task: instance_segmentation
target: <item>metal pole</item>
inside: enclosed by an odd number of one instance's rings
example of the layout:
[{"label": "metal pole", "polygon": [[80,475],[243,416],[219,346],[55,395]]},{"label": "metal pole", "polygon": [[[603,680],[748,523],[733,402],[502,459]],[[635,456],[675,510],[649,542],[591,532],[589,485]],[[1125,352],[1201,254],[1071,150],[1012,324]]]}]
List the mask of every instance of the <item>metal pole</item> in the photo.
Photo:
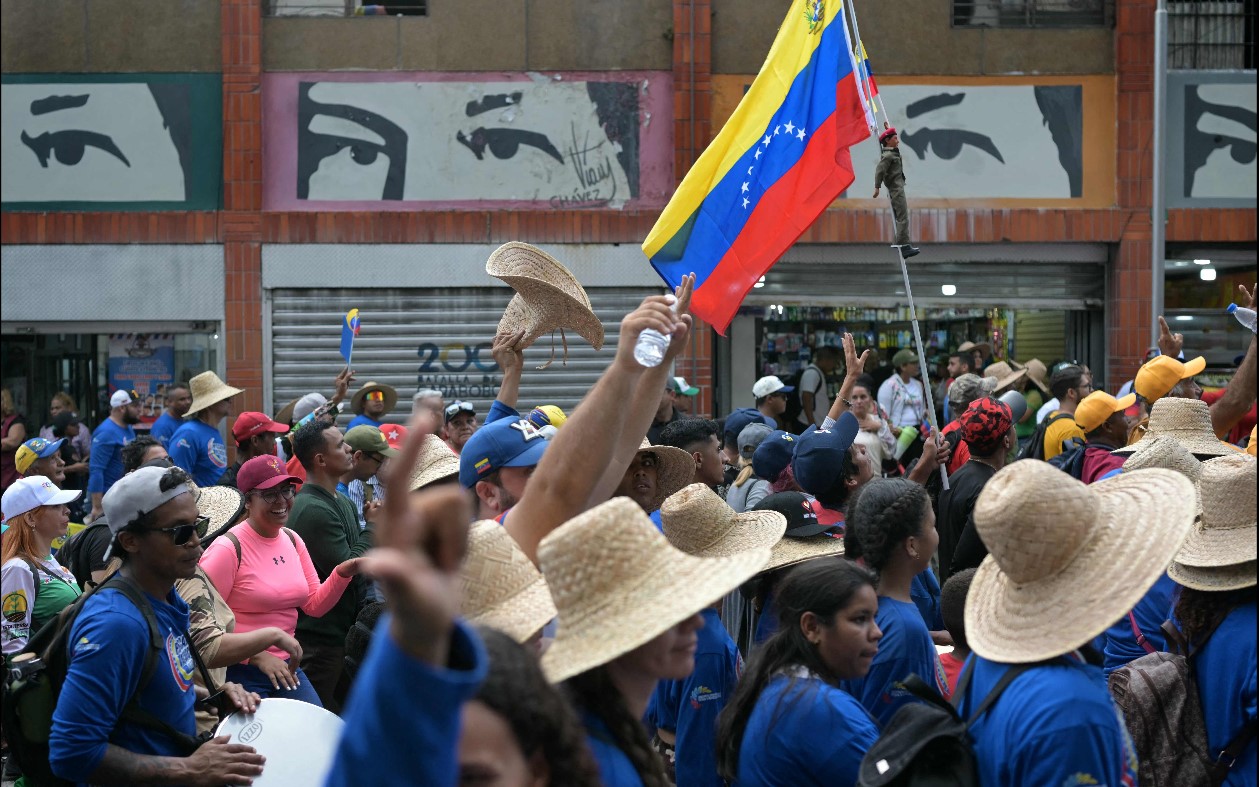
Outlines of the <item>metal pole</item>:
[{"label": "metal pole", "polygon": [[1151,210],[1152,229],[1151,246],[1151,345],[1156,345],[1161,331],[1158,320],[1164,309],[1166,203],[1165,136],[1165,119],[1167,92],[1168,19],[1165,0],[1158,0],[1154,22],[1153,125],[1152,205]]},{"label": "metal pole", "polygon": [[[924,349],[908,274],[907,264],[899,246],[893,245],[897,252],[903,278],[904,285],[910,311],[910,315],[916,348],[920,363],[920,373],[925,395],[928,422],[932,433],[929,439],[938,440],[939,432],[936,420],[933,397],[928,370],[929,364]],[[943,491],[950,489],[946,465],[941,464],[939,468]]]}]

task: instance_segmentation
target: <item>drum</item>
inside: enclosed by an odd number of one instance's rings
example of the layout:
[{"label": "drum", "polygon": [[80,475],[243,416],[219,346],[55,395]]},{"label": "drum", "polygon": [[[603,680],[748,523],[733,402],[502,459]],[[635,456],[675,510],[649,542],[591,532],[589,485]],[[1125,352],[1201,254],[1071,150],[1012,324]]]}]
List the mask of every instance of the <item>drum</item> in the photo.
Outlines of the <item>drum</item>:
[{"label": "drum", "polygon": [[322,785],[330,771],[344,725],[340,717],[320,707],[301,701],[282,699],[263,699],[254,714],[235,712],[222,721],[215,732],[215,736],[230,735],[232,742],[251,746],[267,758],[262,775],[252,781],[255,787],[289,787],[293,785]]}]

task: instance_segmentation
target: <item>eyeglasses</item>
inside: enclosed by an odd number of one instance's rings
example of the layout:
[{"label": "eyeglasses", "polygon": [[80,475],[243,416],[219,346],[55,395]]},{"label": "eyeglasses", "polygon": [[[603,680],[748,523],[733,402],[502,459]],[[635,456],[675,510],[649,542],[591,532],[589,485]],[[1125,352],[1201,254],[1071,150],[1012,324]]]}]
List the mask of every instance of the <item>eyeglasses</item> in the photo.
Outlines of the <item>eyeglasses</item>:
[{"label": "eyeglasses", "polygon": [[191,524],[184,524],[166,528],[149,528],[139,531],[145,533],[164,533],[170,535],[175,545],[185,545],[195,532],[200,540],[206,535],[210,521],[209,517],[200,516]]},{"label": "eyeglasses", "polygon": [[295,496],[296,491],[292,485],[287,484],[277,489],[251,492],[251,494],[256,494],[265,502],[272,505],[282,499],[289,500]]}]

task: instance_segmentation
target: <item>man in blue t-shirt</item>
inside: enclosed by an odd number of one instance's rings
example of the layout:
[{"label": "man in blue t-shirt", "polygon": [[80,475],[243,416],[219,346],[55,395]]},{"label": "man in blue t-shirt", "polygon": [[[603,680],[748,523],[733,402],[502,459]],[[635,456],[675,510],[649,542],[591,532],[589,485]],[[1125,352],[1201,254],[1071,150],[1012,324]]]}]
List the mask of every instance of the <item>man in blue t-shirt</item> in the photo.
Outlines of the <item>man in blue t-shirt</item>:
[{"label": "man in blue t-shirt", "polygon": [[[198,669],[188,633],[189,609],[174,589],[175,581],[192,577],[202,551],[200,538],[206,532],[186,473],[177,468],[143,467],[116,483],[102,500],[112,540],[110,550],[124,561],[117,577],[85,601],[69,635],[71,652],[67,675],[53,715],[50,741],[50,766],[57,776],[78,783],[165,784],[209,785],[251,779],[261,775],[263,758],[247,745],[229,745],[225,736],[196,747],[194,672]],[[231,705],[248,713],[255,711],[260,698],[231,683],[221,686]],[[164,731],[122,719],[123,712],[133,700],[170,728]],[[152,631],[138,603],[151,608],[161,649],[151,647]]]},{"label": "man in blue t-shirt", "polygon": [[122,455],[122,447],[136,438],[133,425],[140,421],[139,408],[134,391],[118,390],[113,393],[110,399],[111,412],[108,418],[99,425],[93,435],[89,469],[88,491],[91,497],[91,511],[87,519],[88,524],[103,514],[102,501],[104,495],[124,474]]},{"label": "man in blue t-shirt", "polygon": [[389,385],[368,381],[351,397],[351,409],[357,414],[346,427],[346,432],[357,426],[364,425],[380,428],[397,403],[397,391]]},{"label": "man in blue t-shirt", "polygon": [[232,398],[241,394],[243,390],[227,385],[211,370],[193,377],[190,384],[193,398],[187,414],[189,418],[171,437],[167,449],[173,462],[190,474],[200,487],[215,486],[228,467],[226,444],[218,425],[232,413]]},{"label": "man in blue t-shirt", "polygon": [[183,422],[183,418],[188,412],[191,406],[192,400],[190,389],[186,385],[177,384],[168,388],[165,395],[165,408],[163,412],[150,428],[150,436],[158,440],[161,445],[169,450],[170,439]]}]

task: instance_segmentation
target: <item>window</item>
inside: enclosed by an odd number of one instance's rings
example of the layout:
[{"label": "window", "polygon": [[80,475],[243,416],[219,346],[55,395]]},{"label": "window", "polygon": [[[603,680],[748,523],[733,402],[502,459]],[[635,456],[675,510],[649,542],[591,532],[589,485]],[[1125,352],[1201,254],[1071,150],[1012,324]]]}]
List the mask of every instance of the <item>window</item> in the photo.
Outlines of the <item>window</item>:
[{"label": "window", "polygon": [[1254,69],[1254,27],[1255,21],[1254,0],[1174,0],[1168,3],[1168,68],[1173,69]]},{"label": "window", "polygon": [[427,11],[427,0],[400,0],[396,2],[382,2],[375,3],[370,0],[264,0],[264,16],[310,16],[333,17],[366,16],[425,16]]},{"label": "window", "polygon": [[953,26],[958,27],[1028,28],[1037,27],[1058,27],[1062,28],[1107,26],[1112,22],[1113,0],[953,0]]}]

